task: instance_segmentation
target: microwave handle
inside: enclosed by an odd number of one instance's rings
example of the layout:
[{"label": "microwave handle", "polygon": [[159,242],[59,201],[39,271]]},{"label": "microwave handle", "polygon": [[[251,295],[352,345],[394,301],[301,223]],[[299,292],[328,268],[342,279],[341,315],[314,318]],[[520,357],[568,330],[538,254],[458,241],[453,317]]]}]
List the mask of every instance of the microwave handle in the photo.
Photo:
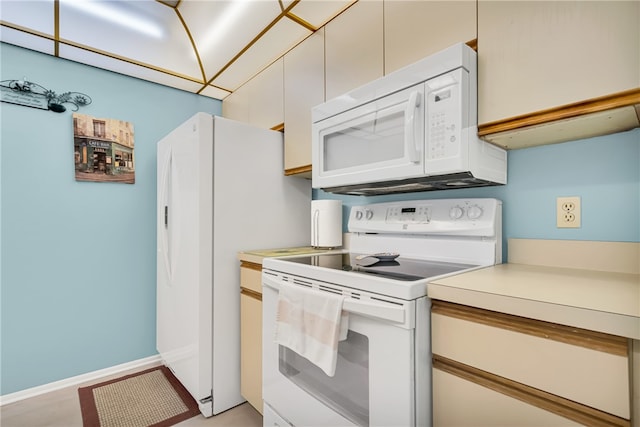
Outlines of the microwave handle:
[{"label": "microwave handle", "polygon": [[416,147],[415,134],[415,114],[418,110],[420,103],[420,91],[413,91],[410,96],[405,112],[404,134],[405,138],[405,149],[410,161],[417,164],[420,160],[418,151]]}]

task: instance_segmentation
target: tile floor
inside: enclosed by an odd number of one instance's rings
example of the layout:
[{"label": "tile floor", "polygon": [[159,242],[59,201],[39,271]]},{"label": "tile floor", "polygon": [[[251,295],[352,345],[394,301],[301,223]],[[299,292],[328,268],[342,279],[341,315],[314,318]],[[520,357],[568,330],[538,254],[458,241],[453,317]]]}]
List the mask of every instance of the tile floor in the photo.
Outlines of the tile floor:
[{"label": "tile floor", "polygon": [[[0,427],[82,427],[82,421],[77,388],[91,384],[86,383],[5,405],[0,408]],[[175,425],[181,427],[257,427],[262,426],[262,416],[249,403],[245,403],[213,417],[206,418],[201,415],[192,418]],[[97,383],[105,381],[112,377],[104,377],[91,383]],[[135,372],[135,371],[119,373],[116,377]]]}]

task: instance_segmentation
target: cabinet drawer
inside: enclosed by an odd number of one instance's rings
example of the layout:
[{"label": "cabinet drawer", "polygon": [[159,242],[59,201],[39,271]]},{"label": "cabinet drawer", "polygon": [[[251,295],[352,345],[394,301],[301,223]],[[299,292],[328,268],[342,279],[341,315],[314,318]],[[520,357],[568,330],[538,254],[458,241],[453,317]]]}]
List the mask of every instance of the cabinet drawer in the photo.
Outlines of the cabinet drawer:
[{"label": "cabinet drawer", "polygon": [[262,302],[250,296],[242,294],[240,298],[241,306],[241,395],[254,407],[261,413],[263,412],[262,391]]},{"label": "cabinet drawer", "polygon": [[434,301],[432,312],[432,353],[455,361],[600,410],[625,419],[630,419],[628,340],[622,338],[539,321],[452,304]]},{"label": "cabinet drawer", "polygon": [[262,295],[261,282],[261,266],[258,264],[246,262],[242,262],[240,270],[240,287],[255,292]]},{"label": "cabinet drawer", "polygon": [[543,427],[580,426],[581,424],[566,418],[472,382],[434,368],[433,373],[433,388],[438,391],[433,396],[433,421],[434,427],[458,427],[463,426],[486,427],[507,426],[530,427]]}]

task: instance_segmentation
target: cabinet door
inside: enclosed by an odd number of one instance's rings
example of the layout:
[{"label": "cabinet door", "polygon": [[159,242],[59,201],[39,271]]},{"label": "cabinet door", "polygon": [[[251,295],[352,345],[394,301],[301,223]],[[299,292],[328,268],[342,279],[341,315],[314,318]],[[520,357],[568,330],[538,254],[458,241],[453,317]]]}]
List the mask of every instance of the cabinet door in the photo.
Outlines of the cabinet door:
[{"label": "cabinet door", "polygon": [[632,387],[631,394],[633,400],[631,404],[632,410],[631,418],[632,418],[634,427],[640,427],[640,340],[632,340],[632,350],[631,354],[632,360],[632,365],[631,369],[632,377]]},{"label": "cabinet door", "polygon": [[383,75],[383,1],[359,1],[352,6],[325,26],[325,44],[326,100],[331,99],[378,78]]},{"label": "cabinet door", "polygon": [[479,125],[608,95],[640,87],[640,1],[492,1],[480,0],[478,4],[478,39]]},{"label": "cabinet door", "polygon": [[249,91],[250,95],[249,103],[249,123],[258,127],[271,129],[280,125],[284,122],[283,93],[284,89],[283,70],[283,58],[280,58],[247,83],[250,87]]},{"label": "cabinet door", "polygon": [[476,11],[476,0],[446,1],[422,1],[400,0],[384,2],[384,58],[385,64],[384,73],[388,74],[394,71],[459,42],[467,43],[477,38]]},{"label": "cabinet door", "polygon": [[435,302],[432,309],[432,350],[434,354],[522,384],[626,419],[630,418],[628,342],[624,338],[513,316],[489,312],[478,309]]},{"label": "cabinet door", "polygon": [[507,426],[530,427],[543,427],[578,426],[583,425],[527,403],[438,369],[433,369],[433,427],[456,427],[465,426],[484,427]]},{"label": "cabinet door", "polygon": [[324,102],[324,29],[320,29],[284,56],[284,121],[285,125],[284,144],[284,165],[286,174],[301,172],[310,172],[311,164],[311,107]]},{"label": "cabinet door", "polygon": [[249,89],[247,85],[245,85],[229,95],[223,100],[222,107],[222,113],[223,117],[245,123],[249,123]]},{"label": "cabinet door", "polygon": [[242,293],[240,297],[241,305],[241,341],[241,394],[246,400],[262,414],[263,410],[262,391],[262,302],[253,295]]}]

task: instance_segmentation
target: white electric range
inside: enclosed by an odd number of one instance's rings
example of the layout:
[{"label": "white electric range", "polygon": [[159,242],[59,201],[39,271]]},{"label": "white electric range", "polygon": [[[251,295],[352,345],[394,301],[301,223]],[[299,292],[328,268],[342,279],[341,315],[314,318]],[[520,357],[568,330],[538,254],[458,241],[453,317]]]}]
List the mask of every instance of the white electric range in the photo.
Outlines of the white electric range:
[{"label": "white electric range", "polygon": [[[264,426],[349,426],[358,425],[397,426],[431,425],[430,302],[427,296],[428,281],[500,263],[502,258],[502,203],[495,199],[441,199],[383,203],[351,207],[348,225],[350,236],[349,249],[341,252],[281,258],[266,258],[263,264],[263,388]],[[342,308],[348,315],[348,338],[339,342],[335,375],[331,376],[302,356],[274,342],[279,288],[285,283],[313,290],[341,295],[344,299]]]}]

